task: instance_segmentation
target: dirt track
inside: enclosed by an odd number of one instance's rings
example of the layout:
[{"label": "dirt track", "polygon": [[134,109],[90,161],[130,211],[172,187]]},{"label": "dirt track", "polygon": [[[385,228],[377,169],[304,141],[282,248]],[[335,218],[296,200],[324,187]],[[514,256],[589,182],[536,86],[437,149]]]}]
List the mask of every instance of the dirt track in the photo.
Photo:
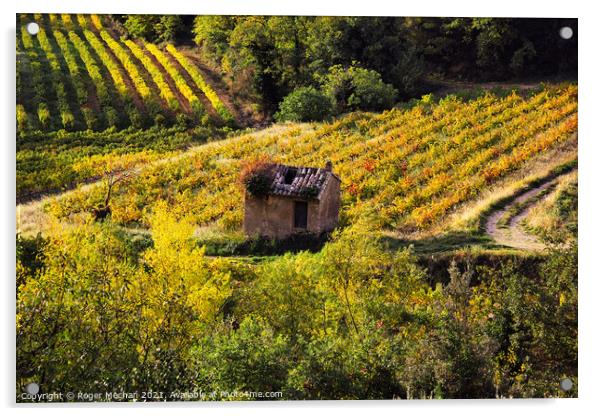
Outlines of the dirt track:
[{"label": "dirt track", "polygon": [[536,251],[544,251],[545,245],[535,236],[526,232],[521,225],[522,220],[527,216],[530,210],[539,200],[539,199],[528,204],[517,213],[512,216],[507,227],[501,227],[498,223],[507,212],[514,206],[525,202],[532,198],[539,193],[558,184],[559,177],[556,177],[520,195],[511,201],[503,208],[492,212],[487,218],[485,224],[485,231],[498,244],[518,249]]}]

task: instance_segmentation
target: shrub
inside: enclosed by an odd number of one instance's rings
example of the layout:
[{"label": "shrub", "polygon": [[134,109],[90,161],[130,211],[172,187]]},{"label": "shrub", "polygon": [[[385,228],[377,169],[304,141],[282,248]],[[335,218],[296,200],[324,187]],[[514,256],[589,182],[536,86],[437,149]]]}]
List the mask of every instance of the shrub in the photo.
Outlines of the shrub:
[{"label": "shrub", "polygon": [[358,110],[373,111],[379,111],[393,106],[397,95],[397,90],[391,85],[383,82],[379,73],[373,70],[366,69],[352,65],[351,67],[345,68],[340,65],[335,65],[329,69],[329,73],[325,77],[322,83],[324,92],[334,100],[338,112],[345,112]]},{"label": "shrub", "polygon": [[45,103],[41,103],[38,107],[38,118],[41,126],[45,128],[49,127],[50,123],[50,113],[48,107]]},{"label": "shrub", "polygon": [[162,114],[157,114],[154,118],[154,122],[156,126],[162,127],[163,126],[166,124],[166,119],[164,115]]},{"label": "shrub", "polygon": [[246,177],[245,184],[246,190],[252,195],[256,197],[265,197],[269,193],[271,180],[268,175],[264,174],[264,172],[257,172]]},{"label": "shrub", "polygon": [[16,110],[17,122],[18,130],[21,131],[26,130],[28,127],[28,120],[27,113],[23,105],[21,104],[17,104]]},{"label": "shrub", "polygon": [[[192,349],[192,365],[198,377],[197,385],[209,391],[281,391],[286,383],[290,351],[287,338],[275,332],[268,322],[263,317],[250,315],[244,318],[236,330],[236,325],[219,325],[213,334],[204,338],[198,347]],[[218,397],[223,400],[228,397]]]},{"label": "shrub", "polygon": [[241,171],[240,182],[248,193],[255,197],[260,198],[266,197],[268,194],[270,189],[273,176],[273,163],[271,163],[267,157],[260,157],[260,158],[246,162]]},{"label": "shrub", "polygon": [[83,108],[82,109],[82,114],[83,114],[87,129],[92,130],[93,130],[97,128],[98,120],[95,113],[91,108],[87,107]]},{"label": "shrub", "polygon": [[333,107],[331,99],[328,96],[312,87],[303,87],[295,90],[284,98],[280,104],[278,113],[274,117],[279,121],[320,121],[333,114]]},{"label": "shrub", "polygon": [[109,127],[117,127],[119,123],[120,118],[118,113],[116,109],[112,107],[109,107],[105,109],[106,119],[107,117],[107,123]]},{"label": "shrub", "polygon": [[73,115],[70,111],[61,111],[61,121],[64,128],[69,130],[74,128],[75,120],[74,116]]},{"label": "shrub", "polygon": [[130,107],[132,108],[128,108],[127,113],[129,117],[131,124],[131,126],[137,129],[140,129],[144,127],[144,118],[142,114],[137,110],[135,106]]},{"label": "shrub", "polygon": [[191,121],[189,116],[188,115],[184,113],[181,113],[176,115],[176,125],[182,127],[188,127]]}]

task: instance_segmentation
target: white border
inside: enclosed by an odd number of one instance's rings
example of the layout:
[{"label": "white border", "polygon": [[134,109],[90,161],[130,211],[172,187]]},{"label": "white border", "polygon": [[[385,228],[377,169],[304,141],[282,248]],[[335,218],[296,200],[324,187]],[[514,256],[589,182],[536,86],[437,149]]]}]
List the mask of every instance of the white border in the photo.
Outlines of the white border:
[{"label": "white border", "polygon": [[78,0],[63,0],[59,2],[27,0],[18,2],[16,10],[33,13],[58,12],[81,13],[116,13],[198,14],[315,15],[367,15],[378,16],[387,15],[410,16],[484,16],[503,17],[507,16],[526,17],[578,17],[573,3],[555,0],[546,1],[545,6],[534,4],[530,5],[523,0],[505,0],[494,3],[464,0],[458,1],[417,1],[396,3],[389,0],[349,1],[339,0],[279,0],[226,0],[198,1],[174,0],[169,2],[153,0],[146,1],[136,0],[125,1],[113,0],[90,2]]},{"label": "white border", "polygon": [[[2,242],[4,297],[2,304],[1,383],[2,404],[11,413],[17,410],[14,406],[14,298],[15,162],[14,125],[15,57],[14,53],[15,12],[121,13],[231,14],[352,15],[536,17],[579,17],[579,166],[580,279],[579,284],[579,399],[555,400],[473,401],[463,400],[431,402],[317,402],[194,404],[175,405],[163,404],[121,406],[112,404],[110,412],[122,413],[141,410],[154,414],[165,414],[169,408],[178,413],[203,413],[222,414],[243,413],[251,415],[282,414],[331,413],[342,406],[347,414],[364,414],[371,411],[386,414],[486,414],[491,415],[530,411],[540,413],[565,415],[569,412],[585,412],[599,406],[601,368],[599,356],[601,351],[599,318],[602,295],[599,247],[602,230],[599,214],[602,204],[600,179],[602,162],[600,123],[602,96],[599,79],[601,51],[599,47],[601,15],[595,8],[594,2],[565,1],[527,2],[523,0],[501,0],[496,2],[459,0],[393,2],[382,0],[347,1],[301,0],[207,0],[195,2],[191,0],[106,0],[91,2],[79,0],[44,1],[40,0],[19,0],[12,4],[2,3],[3,36],[2,55],[3,111],[0,112],[5,133],[2,137],[2,177],[4,181],[2,211]],[[47,414],[80,413],[107,414],[102,405],[94,404],[84,409],[80,406],[20,407],[18,413]]]}]

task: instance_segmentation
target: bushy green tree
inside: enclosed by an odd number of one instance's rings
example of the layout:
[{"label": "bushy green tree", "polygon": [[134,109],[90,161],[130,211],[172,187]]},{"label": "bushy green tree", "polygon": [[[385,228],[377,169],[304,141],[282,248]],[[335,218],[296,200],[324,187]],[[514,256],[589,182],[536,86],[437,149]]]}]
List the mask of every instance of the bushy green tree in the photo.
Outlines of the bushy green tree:
[{"label": "bushy green tree", "polygon": [[140,38],[149,39],[154,36],[154,26],[157,21],[157,17],[153,15],[129,15],[125,17],[124,26],[130,36],[136,38]]},{"label": "bushy green tree", "polygon": [[45,392],[73,390],[95,391],[109,386],[126,389],[132,387],[131,370],[137,366],[137,352],[132,341],[138,338],[141,329],[137,320],[127,320],[127,316],[135,316],[136,306],[128,300],[129,289],[136,272],[131,251],[121,237],[107,225],[86,225],[71,233],[57,232],[51,235],[44,250],[44,263],[43,272],[29,277],[19,291],[17,302],[17,383],[21,385],[31,381],[37,382]]},{"label": "bushy green tree", "polygon": [[[45,239],[18,239],[17,350],[17,383],[20,391],[27,382],[37,381],[44,391],[190,391],[247,392],[283,391],[283,399],[358,399],[576,396],[577,389],[561,392],[557,383],[567,376],[577,384],[577,242],[551,245],[544,258],[512,259],[486,267],[473,268],[471,259],[450,266],[448,283],[429,286],[426,272],[409,249],[396,251],[382,244],[376,221],[369,215],[356,218],[352,225],[335,231],[320,253],[287,254],[251,265],[225,259],[208,259],[193,237],[196,227],[187,212],[176,216],[163,201],[147,217],[152,230],[152,245],[133,244],[124,232],[107,221],[101,224],[89,220],[67,229],[52,226]],[[560,205],[569,212],[576,208],[575,194]],[[222,400],[248,398],[240,396],[215,396]]]},{"label": "bushy green tree", "polygon": [[187,218],[178,220],[160,203],[150,218],[154,245],[138,258],[134,247],[120,230],[109,222],[99,224],[89,221],[66,231],[58,227],[50,232],[44,247],[43,265],[37,273],[26,274],[32,268],[24,267],[25,277],[17,297],[17,382],[20,387],[31,381],[37,382],[45,392],[60,391],[170,391],[190,388],[192,380],[188,368],[190,350],[207,328],[213,324],[230,293],[228,272],[207,260],[191,238],[194,227]]},{"label": "bushy green tree", "polygon": [[[249,315],[238,324],[224,324],[216,327],[213,333],[205,338],[192,351],[193,366],[197,375],[197,385],[204,391],[233,392],[273,392],[282,391],[286,381],[290,352],[286,337],[276,333],[265,319],[257,316]],[[245,397],[232,397],[231,400],[245,400]],[[228,397],[218,397],[217,399],[228,400]]]},{"label": "bushy green tree", "polygon": [[252,287],[254,298],[244,300],[241,309],[259,314],[267,318],[273,328],[293,340],[311,335],[318,332],[324,333],[332,327],[331,318],[327,310],[327,296],[320,285],[315,256],[306,252],[294,255],[288,254],[267,263],[258,270],[258,276]]},{"label": "bushy green tree", "polygon": [[[262,16],[202,16],[195,19],[195,39],[215,62],[228,74],[237,91],[253,92],[263,99],[264,108],[271,111],[281,99],[296,88],[311,85],[315,76],[325,77],[332,66],[350,67],[356,62],[363,68],[379,72],[385,83],[390,84],[397,90],[400,98],[409,98],[424,92],[426,74],[433,73],[447,77],[475,80],[503,79],[534,74],[551,75],[576,74],[576,37],[565,41],[558,36],[559,27],[567,25],[577,29],[577,22],[573,19],[436,18],[352,17]],[[376,108],[383,106],[377,102]]]},{"label": "bushy green tree", "polygon": [[276,120],[281,121],[294,121],[298,122],[313,121],[319,121],[323,120],[332,114],[333,108],[331,99],[327,96],[313,87],[302,87],[295,90],[284,98],[279,106],[279,110],[275,115]]},{"label": "bushy green tree", "polygon": [[183,29],[182,21],[180,15],[127,15],[123,24],[129,35],[134,38],[142,38],[154,42],[166,41],[171,42],[180,34]]},{"label": "bushy green tree", "polygon": [[160,41],[173,42],[181,31],[183,30],[183,27],[181,17],[177,15],[166,15],[160,17],[158,21],[154,24],[155,41]]},{"label": "bushy green tree", "polygon": [[392,85],[384,83],[379,73],[373,70],[369,70],[355,65],[346,68],[340,65],[335,65],[329,69],[329,71],[322,81],[323,88],[324,92],[334,100],[338,112],[345,112],[358,110],[371,111],[380,111],[393,106],[397,95],[397,91]]},{"label": "bushy green tree", "polygon": [[506,79],[518,76],[532,76],[536,74],[547,76],[568,75],[576,75],[577,61],[576,36],[568,40],[561,39],[557,31],[564,26],[571,26],[576,33],[577,21],[573,19],[499,18],[433,18],[413,17],[404,19],[405,34],[412,46],[418,50],[429,70],[450,77],[477,80]]},{"label": "bushy green tree", "polygon": [[397,381],[395,369],[399,364],[399,360],[403,355],[403,341],[398,337],[388,335],[386,329],[377,327],[372,321],[362,331],[365,335],[359,339],[352,339],[332,333],[312,338],[309,342],[302,344],[302,353],[298,354],[289,372],[286,391],[291,399],[329,400],[342,399],[390,399],[404,397],[404,387]]},{"label": "bushy green tree", "polygon": [[297,88],[309,86],[314,82],[315,76],[326,76],[330,67],[337,64],[348,66],[357,61],[365,67],[381,72],[386,81],[404,89],[404,95],[408,92],[405,87],[415,83],[422,76],[421,59],[404,39],[401,21],[396,19],[290,16],[270,16],[233,17],[203,16],[195,19],[195,40],[202,48],[231,78],[232,86],[246,94],[250,93],[249,88],[260,96],[266,109],[274,109],[284,96]]},{"label": "bushy green tree", "polygon": [[219,62],[226,53],[229,47],[229,40],[230,34],[235,26],[237,19],[231,16],[221,16],[203,15],[201,16],[196,16],[194,20],[193,32],[194,36],[194,41],[202,47],[207,56]]},{"label": "bushy green tree", "polygon": [[[482,268],[481,278],[490,283],[486,286],[482,284],[477,290],[478,307],[487,318],[487,333],[499,345],[494,352],[493,378],[497,396],[530,397],[575,397],[577,393],[577,253],[576,243],[572,242],[565,246],[550,246],[548,257],[529,274],[522,270],[515,261],[495,268]],[[559,384],[563,378],[570,378],[576,386],[567,392],[560,391]]]}]

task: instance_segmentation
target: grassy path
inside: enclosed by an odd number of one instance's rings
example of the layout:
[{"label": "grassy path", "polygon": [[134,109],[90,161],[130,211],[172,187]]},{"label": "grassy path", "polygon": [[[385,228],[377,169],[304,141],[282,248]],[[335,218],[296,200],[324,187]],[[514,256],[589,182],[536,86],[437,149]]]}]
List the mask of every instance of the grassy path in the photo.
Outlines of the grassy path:
[{"label": "grassy path", "polygon": [[517,196],[502,208],[491,212],[485,222],[485,231],[497,244],[518,249],[534,251],[543,251],[546,246],[535,236],[526,232],[521,222],[526,218],[532,208],[559,183],[561,178],[570,174],[570,172],[551,179]]}]

